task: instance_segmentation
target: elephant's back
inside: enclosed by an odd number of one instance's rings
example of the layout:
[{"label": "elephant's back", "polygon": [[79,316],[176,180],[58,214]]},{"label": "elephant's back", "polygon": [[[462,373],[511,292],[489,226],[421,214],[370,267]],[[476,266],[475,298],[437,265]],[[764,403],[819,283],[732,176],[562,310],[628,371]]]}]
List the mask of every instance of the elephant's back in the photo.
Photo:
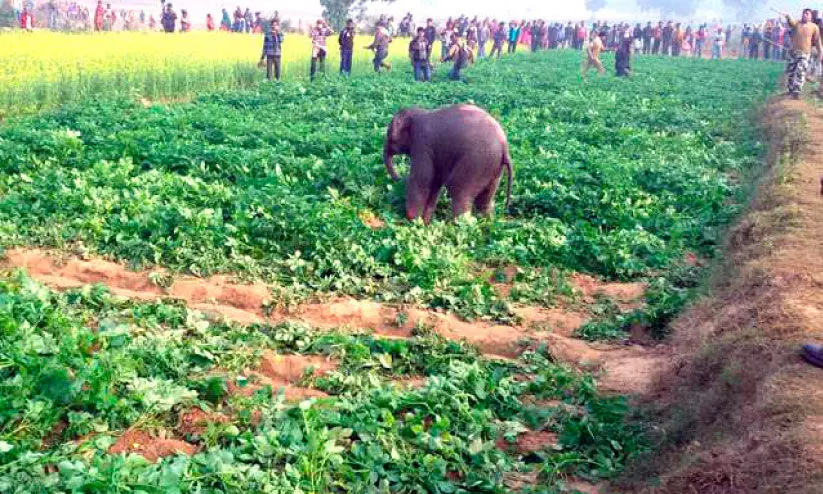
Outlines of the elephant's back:
[{"label": "elephant's back", "polygon": [[454,129],[454,134],[447,137],[451,138],[464,136],[467,137],[478,137],[482,136],[489,137],[493,135],[499,138],[504,143],[506,139],[505,131],[496,119],[483,109],[471,104],[457,104],[434,111],[432,114],[437,116],[443,123],[445,128]]}]

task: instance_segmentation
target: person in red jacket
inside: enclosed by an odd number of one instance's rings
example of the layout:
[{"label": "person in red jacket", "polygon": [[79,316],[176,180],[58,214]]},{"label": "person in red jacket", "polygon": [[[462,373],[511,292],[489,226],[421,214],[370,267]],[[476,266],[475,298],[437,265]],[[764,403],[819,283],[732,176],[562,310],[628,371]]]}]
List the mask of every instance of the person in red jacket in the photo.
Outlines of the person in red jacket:
[{"label": "person in red jacket", "polygon": [[95,31],[103,31],[104,27],[105,10],[102,4],[102,0],[98,0],[97,6],[95,10],[95,17],[94,19]]},{"label": "person in red jacket", "polygon": [[20,19],[20,28],[30,32],[33,30],[34,22],[34,18],[32,14],[28,9],[29,8],[24,7]]},{"label": "person in red jacket", "polygon": [[214,31],[215,27],[214,21],[212,15],[209,13],[206,18],[206,22],[207,30],[211,32],[212,31]]}]

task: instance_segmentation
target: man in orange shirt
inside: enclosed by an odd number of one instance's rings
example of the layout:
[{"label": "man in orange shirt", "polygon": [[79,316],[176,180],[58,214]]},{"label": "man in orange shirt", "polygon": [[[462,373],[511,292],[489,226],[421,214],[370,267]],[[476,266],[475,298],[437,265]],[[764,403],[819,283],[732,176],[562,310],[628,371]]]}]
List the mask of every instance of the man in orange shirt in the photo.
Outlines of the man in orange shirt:
[{"label": "man in orange shirt", "polygon": [[604,50],[604,45],[602,40],[598,33],[597,29],[593,29],[591,33],[589,43],[587,49],[587,57],[582,66],[582,73],[583,77],[586,77],[590,68],[596,68],[598,74],[603,74],[605,70],[599,58],[600,53]]},{"label": "man in orange shirt", "polygon": [[818,55],[823,54],[823,45],[821,45],[820,32],[818,27],[812,20],[812,10],[807,8],[803,10],[801,21],[793,20],[788,14],[784,14],[792,31],[792,38],[793,44],[791,58],[786,68],[788,94],[795,99],[799,99],[812,54],[812,46],[816,47]]}]

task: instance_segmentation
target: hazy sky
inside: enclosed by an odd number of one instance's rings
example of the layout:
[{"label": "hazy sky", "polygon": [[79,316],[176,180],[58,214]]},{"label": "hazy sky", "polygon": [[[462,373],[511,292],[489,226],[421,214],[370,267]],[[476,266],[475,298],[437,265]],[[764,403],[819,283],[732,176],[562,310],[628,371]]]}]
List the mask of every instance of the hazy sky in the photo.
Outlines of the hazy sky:
[{"label": "hazy sky", "polygon": [[[661,16],[659,11],[641,11],[634,0],[607,0],[607,7],[596,13],[587,11],[584,0],[397,0],[390,4],[378,2],[370,4],[369,13],[383,13],[401,16],[408,11],[413,13],[418,20],[427,17],[441,18],[463,14],[485,16],[508,19],[515,18],[543,18],[555,20],[587,20],[594,17],[607,20],[658,20]],[[284,16],[307,19],[318,17],[323,10],[318,0],[287,1],[251,0],[172,0],[176,9],[187,8],[196,22],[208,12],[218,15],[224,5],[230,12],[238,6],[249,7],[254,11],[270,12],[278,8]],[[733,13],[723,8],[722,0],[699,0],[699,8],[689,21],[720,20],[735,21]],[[762,16],[769,15],[768,6],[795,12],[806,5],[799,0],[763,0]],[[113,0],[113,6],[136,6],[159,10],[160,0]],[[659,0],[670,2],[678,0]],[[95,2],[84,0],[90,4]]]}]

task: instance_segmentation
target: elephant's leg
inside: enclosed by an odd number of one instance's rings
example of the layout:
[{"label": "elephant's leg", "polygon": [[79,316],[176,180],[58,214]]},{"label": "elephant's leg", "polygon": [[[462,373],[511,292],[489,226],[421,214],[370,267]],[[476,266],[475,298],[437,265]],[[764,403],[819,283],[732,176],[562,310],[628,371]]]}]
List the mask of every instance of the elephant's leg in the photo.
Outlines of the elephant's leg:
[{"label": "elephant's leg", "polygon": [[408,220],[413,220],[424,215],[426,208],[428,199],[430,195],[430,188],[428,184],[422,184],[416,180],[410,178],[407,184],[406,197],[406,211]]},{"label": "elephant's leg", "polygon": [[474,201],[474,206],[478,215],[485,216],[489,216],[493,213],[494,207],[494,199],[500,183],[500,179],[499,177],[490,183],[488,187],[481,191]]},{"label": "elephant's leg", "polygon": [[413,220],[424,215],[431,196],[435,172],[431,160],[424,156],[416,156],[412,153],[411,170],[407,184],[406,199],[407,219]]},{"label": "elephant's leg", "polygon": [[423,217],[425,224],[429,224],[436,210],[437,205],[441,194],[442,186],[435,185],[433,186],[427,203],[424,210]]},{"label": "elephant's leg", "polygon": [[474,197],[472,193],[464,187],[456,186],[451,186],[449,189],[449,194],[452,201],[453,215],[455,219],[466,214],[472,213],[472,204]]}]

